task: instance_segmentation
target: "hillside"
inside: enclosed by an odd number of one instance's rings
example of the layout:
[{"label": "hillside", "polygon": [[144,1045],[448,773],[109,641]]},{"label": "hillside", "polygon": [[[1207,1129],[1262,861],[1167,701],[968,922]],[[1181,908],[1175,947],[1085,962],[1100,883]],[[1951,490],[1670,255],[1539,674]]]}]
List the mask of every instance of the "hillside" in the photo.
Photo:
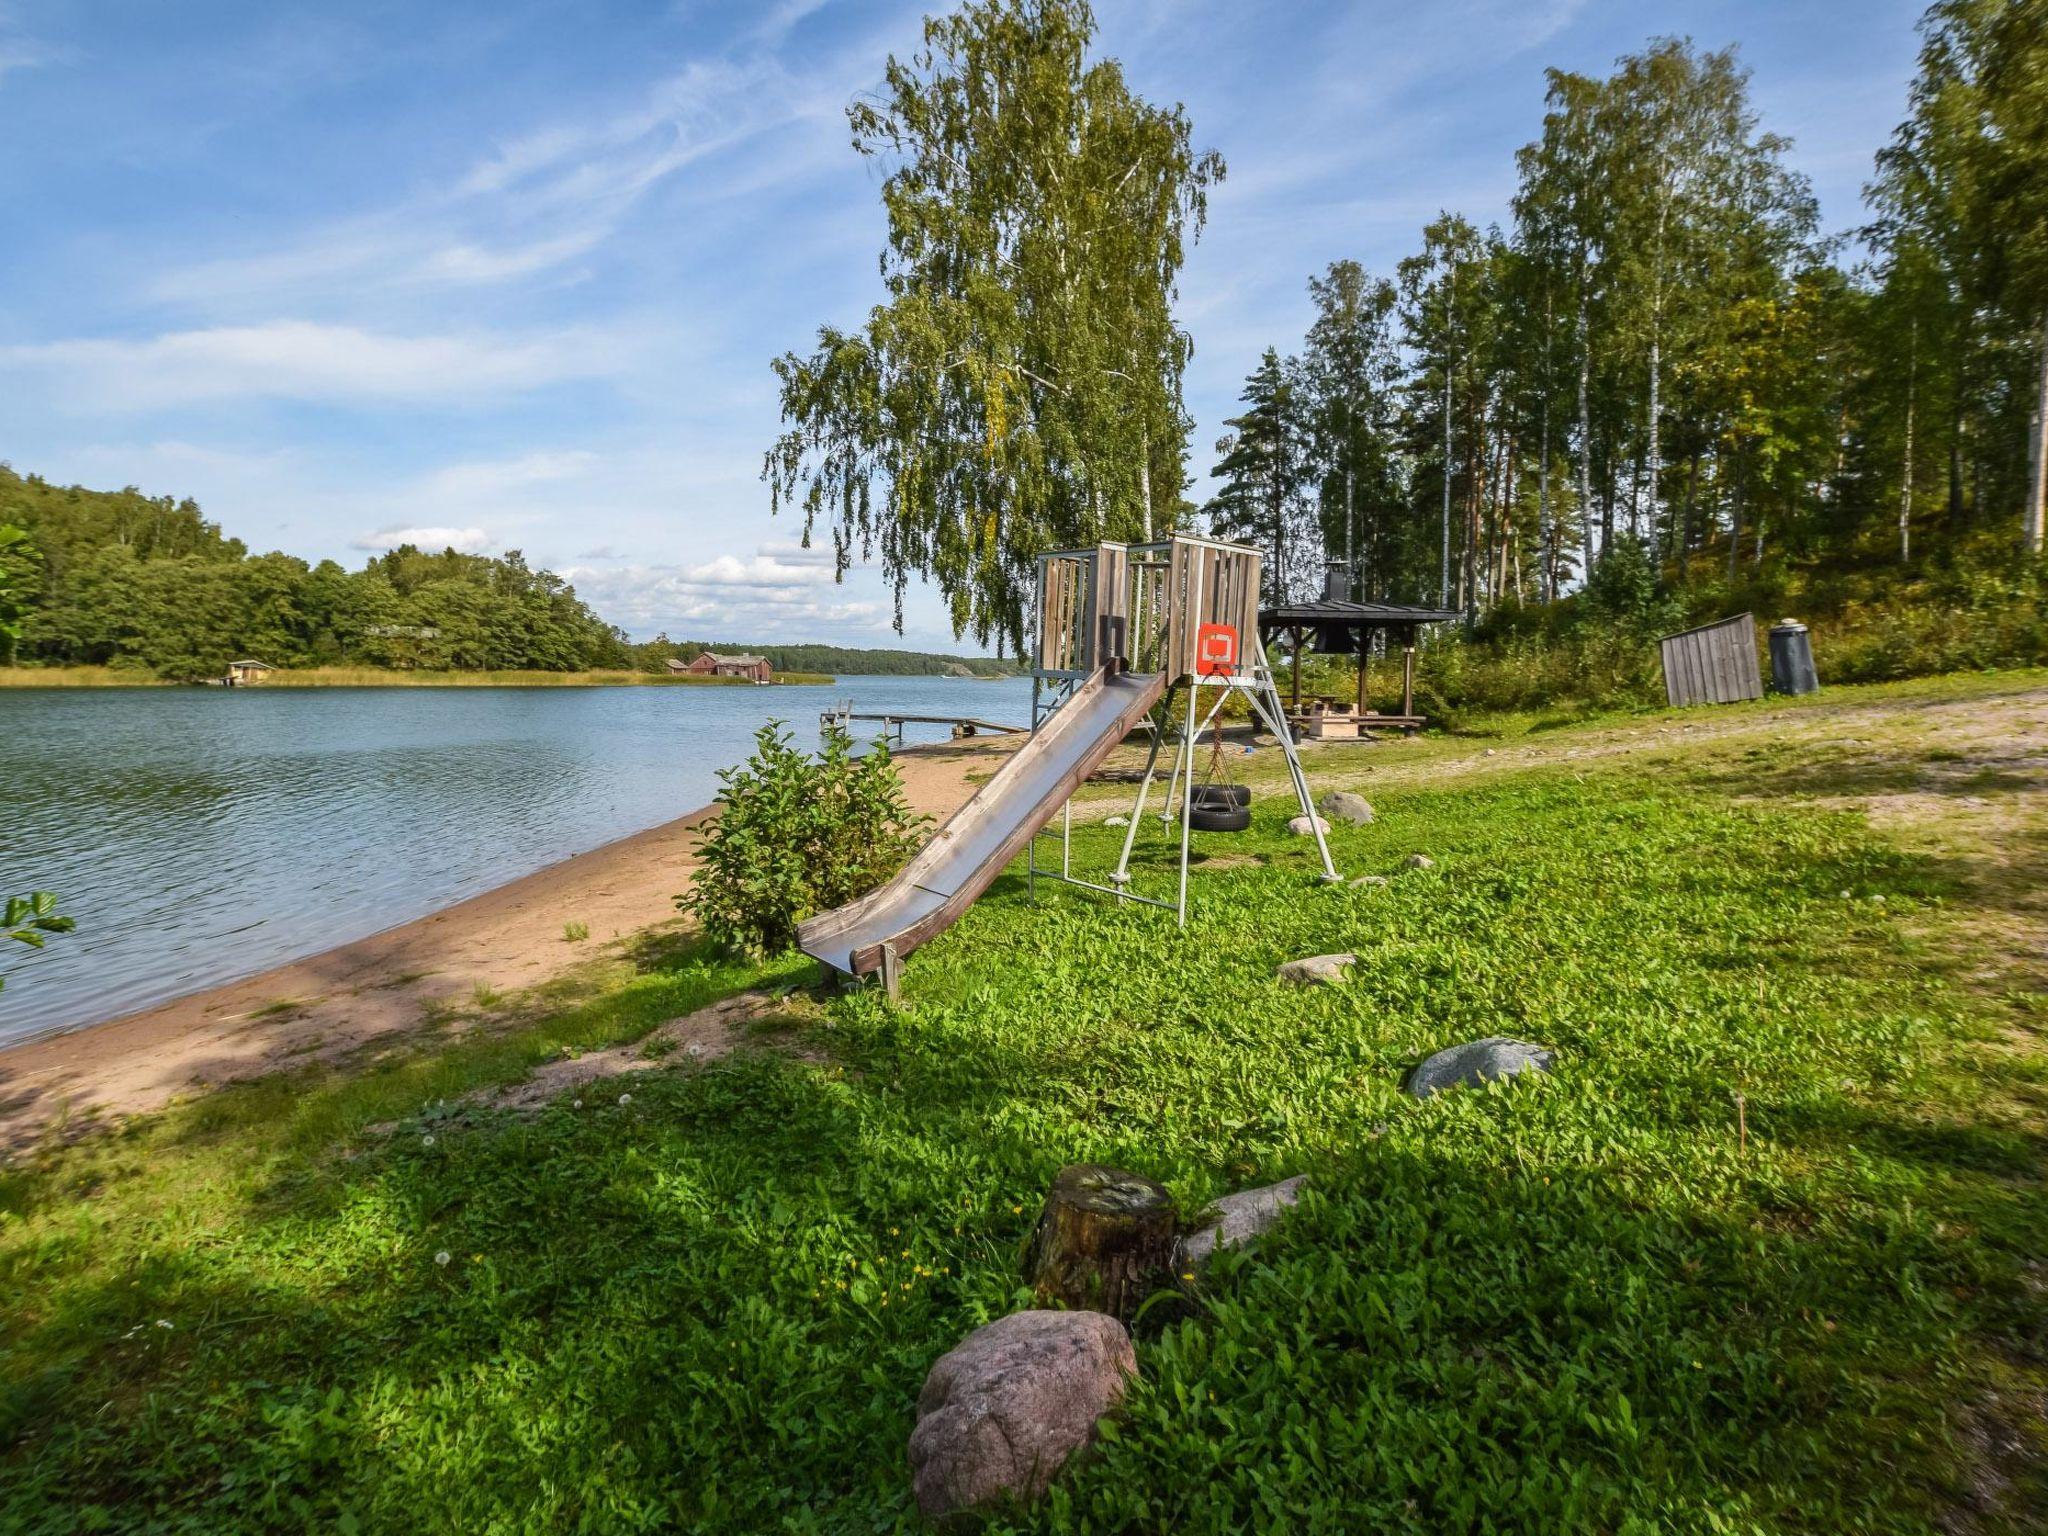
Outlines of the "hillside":
[{"label": "hillside", "polygon": [[779,673],[816,676],[841,673],[942,674],[955,667],[990,677],[1012,670],[994,659],[802,644],[633,642],[551,571],[532,568],[518,550],[487,556],[401,546],[351,571],[331,559],[315,563],[281,552],[254,554],[187,499],[55,485],[0,464],[0,665],[110,669],[109,676],[179,681],[219,676],[229,660],[249,655],[291,669],[363,668],[409,672],[665,674],[668,658],[708,649],[765,654]]}]

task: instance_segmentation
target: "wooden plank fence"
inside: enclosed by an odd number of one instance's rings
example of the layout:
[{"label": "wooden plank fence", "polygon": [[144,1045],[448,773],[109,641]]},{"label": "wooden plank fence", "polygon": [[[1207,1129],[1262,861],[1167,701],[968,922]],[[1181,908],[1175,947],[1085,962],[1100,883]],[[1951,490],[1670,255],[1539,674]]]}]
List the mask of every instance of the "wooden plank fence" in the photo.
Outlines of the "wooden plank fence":
[{"label": "wooden plank fence", "polygon": [[1747,612],[1659,640],[1668,701],[1674,707],[1761,698],[1763,692],[1756,646],[1754,618]]}]

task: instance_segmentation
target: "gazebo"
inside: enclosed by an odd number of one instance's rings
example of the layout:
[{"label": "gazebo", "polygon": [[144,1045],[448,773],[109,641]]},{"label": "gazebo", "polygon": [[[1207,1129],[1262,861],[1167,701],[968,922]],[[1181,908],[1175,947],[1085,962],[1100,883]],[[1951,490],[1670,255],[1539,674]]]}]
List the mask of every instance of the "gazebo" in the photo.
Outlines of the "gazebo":
[{"label": "gazebo", "polygon": [[[1269,644],[1284,635],[1292,652],[1290,709],[1295,725],[1322,739],[1357,739],[1361,728],[1377,726],[1413,731],[1426,722],[1414,712],[1414,670],[1419,626],[1459,619],[1457,610],[1412,605],[1350,601],[1350,571],[1339,561],[1327,567],[1324,596],[1314,601],[1281,604],[1259,610],[1261,637]],[[1322,701],[1305,716],[1301,692],[1301,657],[1304,645],[1319,654],[1356,656],[1358,668],[1356,709],[1331,708]],[[1367,661],[1376,632],[1386,632],[1389,646],[1398,643],[1403,651],[1402,709],[1399,715],[1368,714],[1366,707]]]}]

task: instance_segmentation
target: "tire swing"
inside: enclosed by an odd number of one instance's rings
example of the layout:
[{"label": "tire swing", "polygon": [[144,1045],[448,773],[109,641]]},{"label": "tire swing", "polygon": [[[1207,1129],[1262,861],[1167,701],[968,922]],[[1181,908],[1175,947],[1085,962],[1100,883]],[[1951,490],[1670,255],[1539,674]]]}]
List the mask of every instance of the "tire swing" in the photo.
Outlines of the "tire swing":
[{"label": "tire swing", "polygon": [[1250,790],[1246,785],[1217,781],[1223,773],[1224,743],[1220,718],[1215,723],[1212,749],[1201,783],[1189,789],[1187,819],[1190,830],[1231,833],[1246,831],[1251,825]]}]

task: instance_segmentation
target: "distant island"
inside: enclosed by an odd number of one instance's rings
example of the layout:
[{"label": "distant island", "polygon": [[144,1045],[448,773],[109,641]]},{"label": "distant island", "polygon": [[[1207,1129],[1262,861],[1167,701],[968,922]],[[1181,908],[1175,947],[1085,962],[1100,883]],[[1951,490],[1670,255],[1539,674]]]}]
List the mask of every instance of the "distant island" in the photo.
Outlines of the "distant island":
[{"label": "distant island", "polygon": [[[836,674],[1004,676],[1015,670],[1001,661],[904,650],[670,640],[636,641],[601,617],[558,574],[529,566],[518,550],[494,557],[402,545],[352,571],[329,559],[315,563],[280,552],[253,554],[187,499],[59,486],[0,464],[0,686],[123,685],[200,682],[348,686],[387,684],[568,685],[589,683],[731,685],[757,681],[829,683]],[[768,661],[768,680],[681,670],[705,652],[745,654]]]},{"label": "distant island", "polygon": [[703,652],[751,654],[767,658],[777,673],[955,676],[965,678],[1000,678],[1018,675],[1019,663],[988,657],[966,657],[911,650],[838,647],[820,644],[775,645],[752,642],[680,642],[672,645],[662,636],[649,644],[678,652],[686,659]]}]

